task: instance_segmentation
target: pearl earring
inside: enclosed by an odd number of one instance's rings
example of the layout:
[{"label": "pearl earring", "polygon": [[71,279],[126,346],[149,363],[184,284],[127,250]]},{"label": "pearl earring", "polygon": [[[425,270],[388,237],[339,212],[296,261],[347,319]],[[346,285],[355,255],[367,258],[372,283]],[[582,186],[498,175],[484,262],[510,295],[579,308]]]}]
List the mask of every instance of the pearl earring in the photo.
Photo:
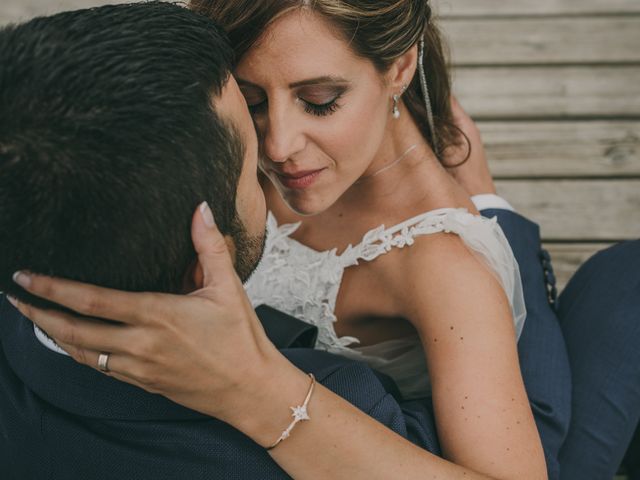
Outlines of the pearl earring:
[{"label": "pearl earring", "polygon": [[393,100],[392,117],[397,120],[400,116],[399,103],[402,93],[403,94],[407,87],[405,84],[402,88],[402,91],[398,94],[393,95]]},{"label": "pearl earring", "polygon": [[393,104],[392,115],[394,119],[398,119],[400,117],[399,102],[400,95],[396,94],[394,95],[393,96]]}]

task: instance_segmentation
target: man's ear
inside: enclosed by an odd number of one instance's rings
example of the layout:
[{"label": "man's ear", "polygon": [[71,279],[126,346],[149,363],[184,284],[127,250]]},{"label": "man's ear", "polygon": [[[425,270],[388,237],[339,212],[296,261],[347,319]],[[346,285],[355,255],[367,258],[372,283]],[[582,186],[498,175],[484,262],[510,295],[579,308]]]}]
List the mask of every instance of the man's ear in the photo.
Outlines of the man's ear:
[{"label": "man's ear", "polygon": [[386,76],[387,78],[387,83],[392,93],[397,93],[410,84],[416,72],[417,66],[418,48],[417,43],[406,52],[395,60],[391,66]]},{"label": "man's ear", "polygon": [[[189,267],[186,272],[183,279],[183,293],[187,294],[199,289],[203,288],[204,282],[204,272],[196,257],[193,262]],[[235,244],[231,236],[225,235],[224,238],[235,265]]]},{"label": "man's ear", "polygon": [[204,283],[204,275],[203,270],[200,264],[196,258],[186,271],[183,280],[183,289],[182,293],[187,294],[200,289]]}]

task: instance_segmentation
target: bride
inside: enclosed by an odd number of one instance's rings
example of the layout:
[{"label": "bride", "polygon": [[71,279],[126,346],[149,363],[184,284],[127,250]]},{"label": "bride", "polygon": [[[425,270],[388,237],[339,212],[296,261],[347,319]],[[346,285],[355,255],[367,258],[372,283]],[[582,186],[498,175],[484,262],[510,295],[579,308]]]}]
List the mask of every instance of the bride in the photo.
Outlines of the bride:
[{"label": "bride", "polygon": [[[468,194],[446,171],[444,164],[458,159],[460,138],[451,109],[450,86],[440,39],[426,0],[378,1],[244,1],[198,0],[190,6],[223,25],[239,58],[234,73],[252,115],[260,143],[260,166],[269,213],[264,258],[246,286],[247,300],[237,279],[230,271],[229,253],[206,208],[194,218],[194,236],[207,288],[201,291],[215,291],[205,304],[197,294],[178,302],[171,296],[134,294],[118,306],[117,318],[126,322],[126,311],[147,311],[150,319],[164,304],[175,320],[201,318],[184,329],[194,341],[179,340],[145,363],[158,365],[153,386],[125,372],[110,374],[228,422],[264,446],[278,445],[269,452],[293,478],[423,478],[427,471],[431,478],[547,478],[543,451],[519,369],[517,342],[526,315],[517,263],[497,222],[480,216]],[[318,348],[364,361],[393,378],[405,399],[431,397],[444,460],[416,447],[387,430],[321,386],[310,388],[308,375],[292,366],[273,348],[267,348],[249,301],[255,306],[264,302],[319,327]],[[281,433],[289,423],[287,406],[301,402],[307,394],[309,420]],[[238,364],[248,358],[259,359],[249,380]],[[83,352],[61,342],[77,358],[98,358],[98,352]],[[103,292],[101,306],[116,305],[116,292]],[[205,356],[195,346],[204,337],[210,346]],[[193,382],[199,371],[197,392],[182,382]],[[298,410],[296,420],[304,419],[306,412]]]}]

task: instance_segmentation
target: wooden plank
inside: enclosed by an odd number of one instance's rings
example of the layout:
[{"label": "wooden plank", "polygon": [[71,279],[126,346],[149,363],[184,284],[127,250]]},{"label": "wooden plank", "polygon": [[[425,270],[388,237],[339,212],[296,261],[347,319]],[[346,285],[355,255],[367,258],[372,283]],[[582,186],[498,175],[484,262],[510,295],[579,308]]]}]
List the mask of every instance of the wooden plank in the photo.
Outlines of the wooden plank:
[{"label": "wooden plank", "polygon": [[631,180],[541,180],[537,181],[517,180],[502,180],[496,182],[498,193],[510,201],[518,211],[540,224],[542,237],[547,241],[613,241],[640,238],[640,178]]},{"label": "wooden plank", "polygon": [[470,114],[481,119],[520,118],[565,118],[569,117],[586,118],[593,117],[640,118],[640,66],[620,66],[542,67],[465,67],[454,70],[454,91]]},{"label": "wooden plank", "polygon": [[556,283],[558,291],[562,291],[569,280],[583,263],[597,252],[612,245],[611,243],[605,242],[603,243],[571,243],[567,244],[559,243],[543,243],[543,247],[549,251],[552,259],[552,263],[557,282]]},{"label": "wooden plank", "polygon": [[[633,0],[542,0],[535,1],[527,0],[510,0],[506,2],[502,0],[436,0],[434,9],[441,17],[484,16],[498,17],[505,16],[560,15],[611,14],[640,13],[640,2]],[[0,23],[28,18],[37,14],[42,14],[109,3],[126,3],[133,0],[5,0],[0,3]]]},{"label": "wooden plank", "polygon": [[489,16],[540,15],[572,15],[581,14],[640,13],[640,3],[636,0],[513,0],[506,1],[501,0],[435,0],[435,11],[442,16]]},{"label": "wooden plank", "polygon": [[634,62],[640,62],[640,15],[624,17],[619,16],[547,18],[542,21],[538,18],[469,19],[449,19],[442,22],[443,29],[450,40],[453,64],[459,65],[558,64]]},{"label": "wooden plank", "polygon": [[0,4],[0,25],[12,22],[17,22],[27,20],[35,16],[52,14],[63,11],[97,6],[106,4],[133,3],[137,0],[3,0]]},{"label": "wooden plank", "polygon": [[548,122],[477,122],[481,131],[492,173],[497,178],[578,176],[579,177],[615,177],[640,176],[640,121],[614,121]]}]

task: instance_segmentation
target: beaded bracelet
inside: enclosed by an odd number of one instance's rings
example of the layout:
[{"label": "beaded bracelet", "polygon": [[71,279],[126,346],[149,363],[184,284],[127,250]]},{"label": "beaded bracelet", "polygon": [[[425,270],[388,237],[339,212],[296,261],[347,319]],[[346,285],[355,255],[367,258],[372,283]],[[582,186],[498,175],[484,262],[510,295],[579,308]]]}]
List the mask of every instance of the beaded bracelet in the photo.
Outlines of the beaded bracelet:
[{"label": "beaded bracelet", "polygon": [[308,392],[302,405],[291,407],[293,420],[289,426],[285,429],[277,440],[273,444],[266,448],[266,450],[270,450],[274,448],[290,436],[291,432],[298,422],[303,421],[310,420],[307,410],[307,407],[315,386],[316,381],[314,375],[310,373],[308,374],[311,379],[311,383]]}]

